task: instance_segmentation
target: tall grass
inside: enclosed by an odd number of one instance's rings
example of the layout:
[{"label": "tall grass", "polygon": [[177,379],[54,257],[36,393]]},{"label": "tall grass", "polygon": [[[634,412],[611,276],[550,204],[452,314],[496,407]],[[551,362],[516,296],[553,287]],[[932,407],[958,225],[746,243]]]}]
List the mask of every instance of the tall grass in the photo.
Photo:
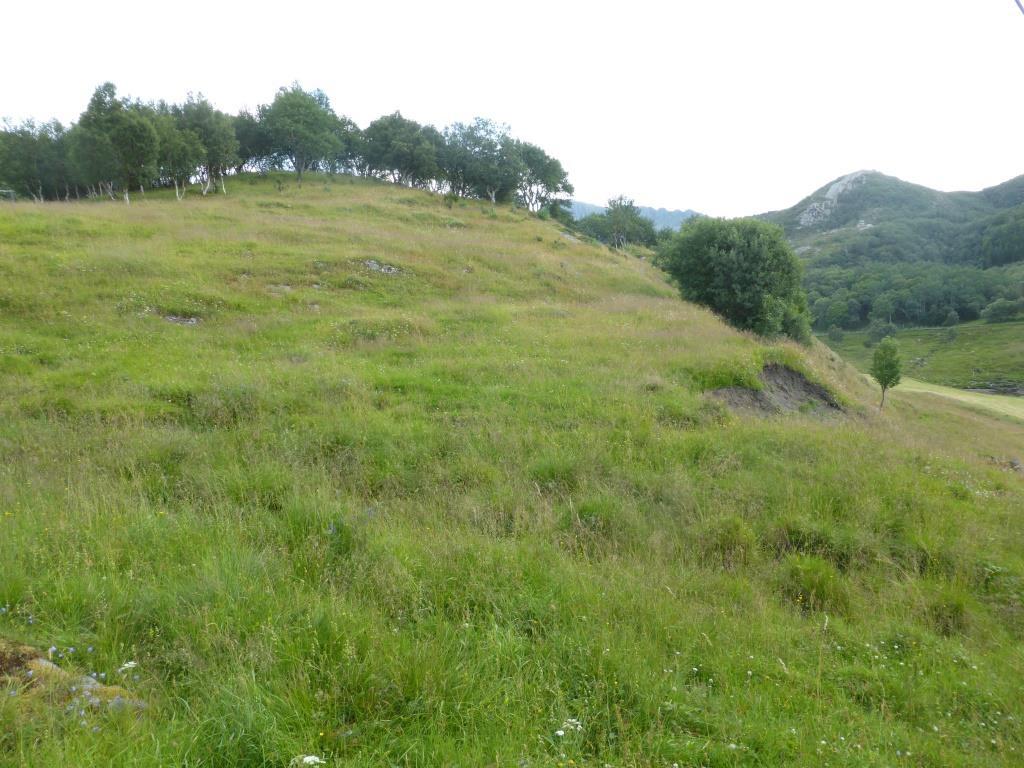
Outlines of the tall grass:
[{"label": "tall grass", "polygon": [[[427,194],[342,177],[278,191],[270,180],[241,180],[226,198],[148,198],[135,204],[19,205],[0,208],[0,602],[0,638],[57,648],[67,669],[105,674],[150,704],[143,713],[71,710],[20,678],[0,683],[0,764],[52,766],[283,766],[302,754],[354,766],[1015,765],[1021,760],[1022,479],[988,457],[1024,455],[1020,426],[899,393],[884,418],[873,414],[868,386],[826,350],[774,346],[728,329],[708,313],[680,302],[655,269],[634,258],[565,239],[554,225],[507,208],[464,202],[451,209]],[[739,417],[704,399],[704,388],[750,383],[763,361],[785,359],[832,387],[850,407],[842,422]]]}]

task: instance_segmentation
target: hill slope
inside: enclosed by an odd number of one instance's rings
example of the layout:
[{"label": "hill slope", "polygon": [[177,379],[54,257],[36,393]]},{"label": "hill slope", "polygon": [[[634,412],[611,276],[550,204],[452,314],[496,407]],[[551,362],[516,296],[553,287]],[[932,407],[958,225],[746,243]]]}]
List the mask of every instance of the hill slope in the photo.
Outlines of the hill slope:
[{"label": "hill slope", "polygon": [[[0,208],[0,689],[0,766],[282,766],[305,754],[339,765],[1016,765],[1024,746],[1020,722],[1024,480],[1009,460],[1024,455],[1020,426],[921,395],[899,395],[880,418],[869,386],[825,350],[765,344],[678,300],[661,275],[643,262],[564,238],[555,226],[516,211],[463,201],[448,209],[438,197],[380,184],[311,178],[302,190],[257,180],[230,183],[228,198],[150,196],[139,204],[17,205]],[[811,413],[764,419],[732,414],[704,391],[751,384],[765,362],[786,363],[830,387],[846,403],[847,415],[820,419]],[[31,645],[72,676],[95,674],[149,705],[139,713],[92,700],[55,677],[32,678],[2,643]]]},{"label": "hill slope", "polygon": [[942,193],[872,171],[859,171],[832,181],[790,209],[761,216],[782,226],[793,246],[806,263],[806,281],[815,327],[822,331],[834,326],[856,330],[875,320],[915,326],[936,326],[953,321],[976,321],[986,307],[999,298],[1014,300],[1024,297],[1024,176],[980,192]]},{"label": "hill slope", "polygon": [[983,191],[944,193],[872,171],[859,171],[834,180],[788,210],[763,215],[768,219],[782,225],[791,239],[805,257],[815,261],[830,260],[840,263],[860,258],[870,261],[911,261],[922,260],[966,264],[982,267],[997,266],[1024,259],[1024,238],[1017,232],[1007,233],[1018,252],[1001,252],[1004,244],[992,242],[1001,234],[1000,226],[1012,221],[1016,225],[1024,220],[1024,176]]}]

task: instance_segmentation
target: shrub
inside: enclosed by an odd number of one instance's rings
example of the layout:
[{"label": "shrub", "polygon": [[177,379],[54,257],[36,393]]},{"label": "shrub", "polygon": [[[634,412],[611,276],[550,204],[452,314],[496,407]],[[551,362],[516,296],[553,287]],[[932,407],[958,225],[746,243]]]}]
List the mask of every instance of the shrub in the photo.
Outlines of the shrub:
[{"label": "shrub", "polygon": [[837,344],[841,343],[845,337],[843,330],[838,325],[832,325],[828,330],[827,337],[830,342]]},{"label": "shrub", "polygon": [[733,220],[697,218],[689,221],[661,249],[658,261],[678,286],[683,298],[708,307],[739,328],[767,336],[787,335],[801,342],[809,341],[810,329],[806,297],[802,285],[802,266],[785,239],[781,228],[756,219]]},{"label": "shrub", "polygon": [[804,611],[831,610],[844,613],[849,607],[849,598],[846,586],[837,570],[830,562],[815,556],[793,555],[786,559],[781,578],[781,589],[784,595],[794,602]]},{"label": "shrub", "polygon": [[981,313],[981,317],[988,323],[1006,322],[1014,319],[1024,311],[1024,299],[1012,300],[1003,298],[995,301],[988,305]]}]

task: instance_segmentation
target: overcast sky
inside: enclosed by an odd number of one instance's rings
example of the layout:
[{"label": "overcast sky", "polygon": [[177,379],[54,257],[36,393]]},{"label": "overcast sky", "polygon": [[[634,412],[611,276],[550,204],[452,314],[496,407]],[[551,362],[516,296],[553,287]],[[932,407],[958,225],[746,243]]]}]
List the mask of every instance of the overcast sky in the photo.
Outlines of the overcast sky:
[{"label": "overcast sky", "polygon": [[336,109],[362,125],[392,110],[438,126],[480,115],[511,125],[514,134],[542,146],[565,164],[580,200],[599,202],[623,192],[645,205],[696,209],[714,215],[741,215],[788,207],[835,177],[859,169],[874,169],[943,190],[983,188],[1024,173],[1024,18],[1013,0],[693,0],[615,3],[515,0],[508,2],[249,2],[185,1],[162,3],[79,1],[7,3],[2,12],[4,66],[0,71],[0,117],[75,120],[97,84],[110,79],[121,93],[148,100],[182,101],[189,91],[202,92],[225,112],[268,102],[278,87],[295,81],[325,90]]}]

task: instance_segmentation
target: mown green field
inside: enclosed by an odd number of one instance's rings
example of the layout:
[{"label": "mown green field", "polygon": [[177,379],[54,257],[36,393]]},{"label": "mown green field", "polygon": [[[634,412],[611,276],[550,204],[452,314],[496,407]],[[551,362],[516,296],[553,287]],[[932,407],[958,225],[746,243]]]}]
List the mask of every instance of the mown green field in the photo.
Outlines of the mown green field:
[{"label": "mown green field", "polygon": [[[1024,388],[1024,321],[991,324],[979,321],[958,325],[952,330],[945,328],[901,328],[897,335],[906,374],[931,383],[961,388]],[[845,332],[841,342],[836,343],[822,337],[835,351],[864,371],[869,367],[873,348],[865,346],[866,332]]]},{"label": "mown green field", "polygon": [[[18,674],[0,681],[0,764],[12,766],[286,766],[305,754],[339,766],[1017,766],[1022,760],[1024,478],[1007,462],[1024,454],[1020,423],[898,390],[881,416],[871,387],[827,349],[774,344],[732,331],[705,311],[683,303],[648,263],[564,238],[555,225],[510,209],[463,201],[448,209],[440,197],[341,177],[278,190],[274,181],[230,180],[227,197],[149,195],[136,203],[0,205],[0,639],[35,646],[74,674],[96,673],[147,704],[143,712],[77,705],[71,691]],[[701,394],[711,387],[752,383],[766,361],[786,362],[833,389],[849,409],[844,418],[740,416]]]}]

